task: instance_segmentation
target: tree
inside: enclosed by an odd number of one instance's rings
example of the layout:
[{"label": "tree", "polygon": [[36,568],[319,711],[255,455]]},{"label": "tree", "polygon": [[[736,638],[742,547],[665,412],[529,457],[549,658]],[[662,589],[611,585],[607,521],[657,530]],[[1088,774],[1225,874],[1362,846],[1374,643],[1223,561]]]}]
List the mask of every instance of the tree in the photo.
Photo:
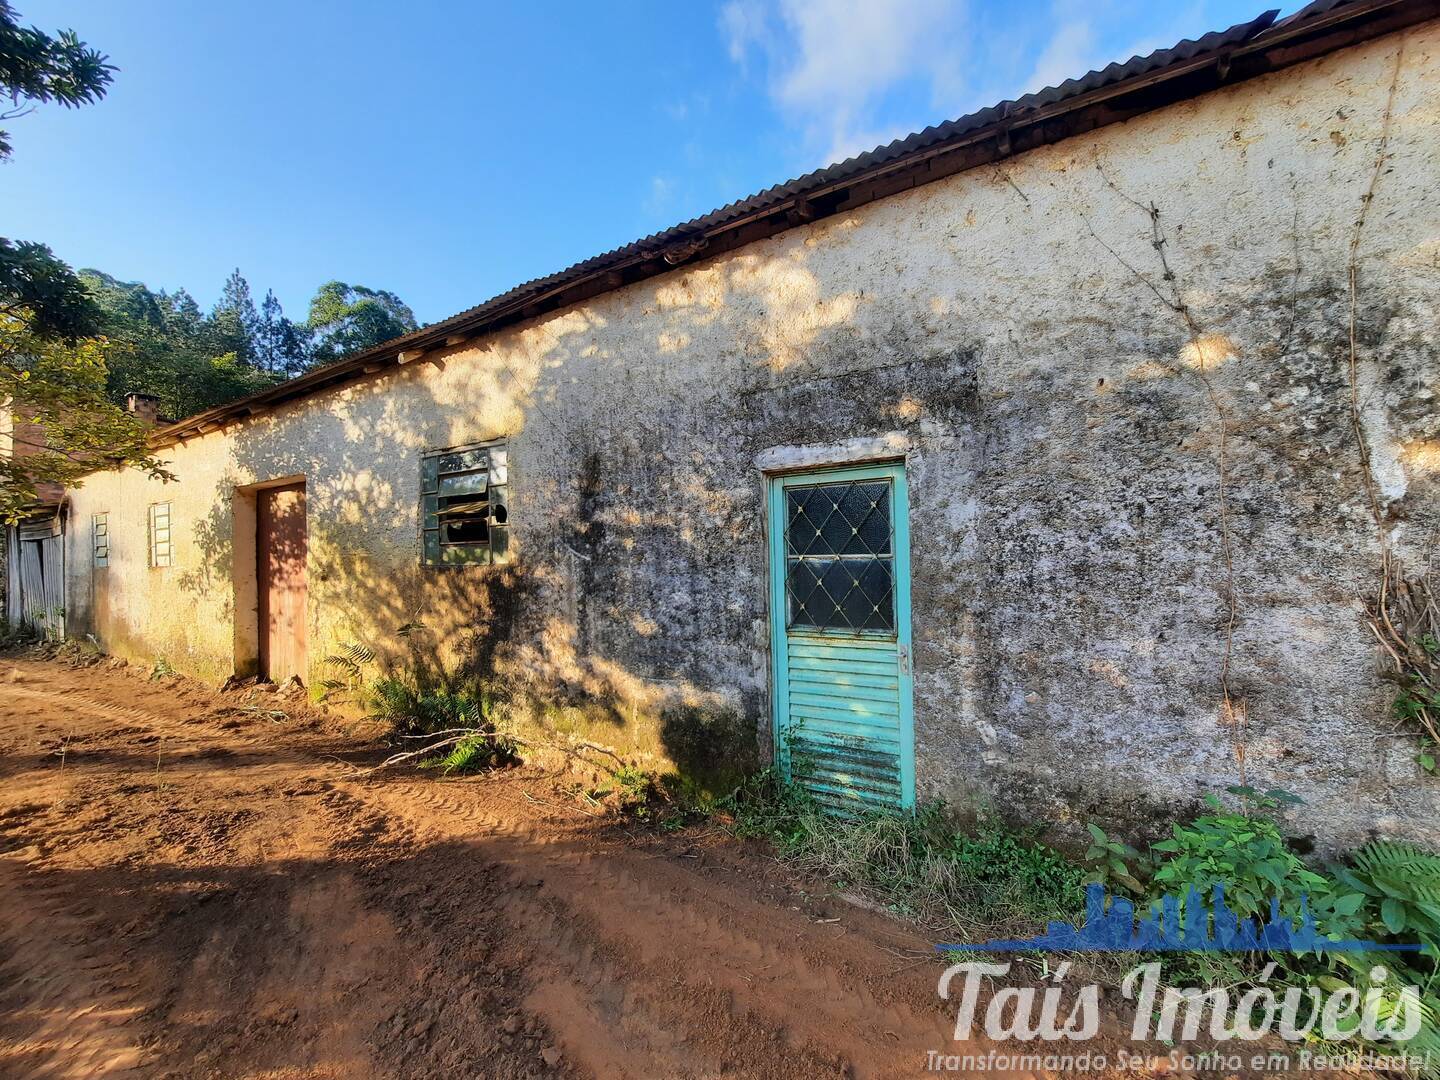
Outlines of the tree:
[{"label": "tree", "polygon": [[291,376],[303,371],[309,359],[308,336],[305,328],[296,326],[284,313],[282,305],[272,290],[268,290],[260,308],[259,323],[256,337],[257,347],[256,363],[265,371]]},{"label": "tree", "polygon": [[108,393],[117,404],[130,392],[144,392],[158,397],[163,415],[184,417],[274,384],[276,376],[253,365],[233,349],[236,319],[206,319],[192,296],[182,288],[171,294],[153,292],[140,282],[124,282],[96,270],[85,270],[80,273],[100,308],[102,329],[113,346],[108,353]]},{"label": "tree", "polygon": [[[106,397],[108,343],[94,336],[104,316],[78,276],[43,244],[0,239],[0,395],[11,420],[11,453],[0,459],[0,520],[13,523],[37,501],[40,484],[74,485],[94,468],[132,466],[164,479],[171,476],[147,447],[145,427]],[[72,107],[102,99],[114,72],[104,56],[80,42],[72,30],[54,36],[19,26],[16,13],[5,0],[0,0],[0,98],[8,98],[11,108],[0,112],[0,120],[14,119],[49,101]],[[0,162],[11,156],[8,134],[0,129]]]},{"label": "tree", "polygon": [[321,286],[311,302],[308,328],[315,338],[312,355],[314,364],[325,364],[376,345],[419,328],[413,313],[394,293],[332,281]]},{"label": "tree", "polygon": [[72,341],[96,333],[101,320],[101,311],[91,298],[84,282],[45,245],[31,242],[16,242],[0,237],[0,314],[28,319],[31,332],[43,338],[55,338]]},{"label": "tree", "polygon": [[[33,27],[25,29],[19,25],[17,13],[6,0],[0,0],[0,95],[10,100],[10,108],[0,112],[0,122],[15,119],[34,110],[38,104],[54,102],[72,108],[101,100],[107,91],[116,69],[107,62],[108,58],[79,40],[73,30],[60,31],[53,37]],[[7,131],[0,130],[0,160],[6,160],[12,153]]]},{"label": "tree", "polygon": [[0,397],[7,401],[12,423],[12,453],[0,458],[0,520],[10,524],[24,517],[38,499],[38,488],[48,482],[77,487],[85,475],[99,467],[134,467],[163,479],[174,479],[147,447],[145,426],[105,397],[108,342],[91,337],[73,342],[38,334],[29,318],[6,314],[0,317]]},{"label": "tree", "polygon": [[245,363],[253,362],[257,352],[257,338],[260,321],[248,283],[237,268],[229,276],[223,286],[221,296],[210,316],[218,342],[218,352],[232,353]]}]

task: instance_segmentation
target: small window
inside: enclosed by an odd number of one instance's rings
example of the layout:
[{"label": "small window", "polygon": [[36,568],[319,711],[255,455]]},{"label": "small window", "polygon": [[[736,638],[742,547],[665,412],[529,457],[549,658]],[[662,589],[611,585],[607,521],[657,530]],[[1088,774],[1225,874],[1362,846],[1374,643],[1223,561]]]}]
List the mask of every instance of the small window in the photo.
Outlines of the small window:
[{"label": "small window", "polygon": [[422,565],[432,566],[503,562],[508,550],[508,454],[502,443],[483,446],[455,448],[424,454],[421,464],[421,495]]},{"label": "small window", "polygon": [[98,567],[106,567],[109,563],[108,513],[97,513],[92,516],[92,534],[93,566]]},{"label": "small window", "polygon": [[154,567],[169,567],[173,565],[173,546],[171,524],[171,505],[167,502],[149,505],[149,566]]}]

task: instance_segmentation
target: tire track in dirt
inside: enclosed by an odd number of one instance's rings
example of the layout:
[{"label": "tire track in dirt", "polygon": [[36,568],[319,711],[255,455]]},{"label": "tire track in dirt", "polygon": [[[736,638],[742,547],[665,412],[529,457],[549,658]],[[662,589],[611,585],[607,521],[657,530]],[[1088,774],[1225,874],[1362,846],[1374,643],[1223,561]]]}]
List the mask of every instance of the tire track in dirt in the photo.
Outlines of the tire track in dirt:
[{"label": "tire track in dirt", "polygon": [[[155,708],[118,704],[74,685],[63,692],[0,683],[0,699],[15,696],[46,707],[76,709],[147,732],[169,750],[184,782],[204,787],[243,769],[257,783],[308,792],[331,855],[323,886],[267,902],[297,910],[302,933],[323,939],[314,896],[338,897],[336,917],[354,922],[384,912],[374,931],[404,944],[381,952],[393,966],[423,954],[390,988],[401,999],[393,1017],[375,1010],[348,1038],[352,1051],[364,1055],[362,1027],[371,1026],[369,1049],[408,1074],[429,1054],[432,1028],[444,1033],[480,1019],[500,1028],[490,1049],[493,1075],[524,1075],[542,1048],[541,1066],[562,1073],[569,1063],[594,1076],[900,1076],[918,1072],[927,1049],[948,1047],[950,1020],[940,1011],[930,968],[897,975],[897,955],[874,939],[898,941],[917,951],[926,945],[888,922],[878,934],[865,912],[826,923],[756,893],[742,866],[698,865],[674,855],[674,843],[638,848],[568,806],[547,818],[519,789],[531,779],[501,776],[466,782],[358,777],[353,767],[280,742],[287,734],[259,723],[222,733]],[[355,1001],[368,973],[335,989],[336,998]],[[230,773],[207,773],[196,759],[213,754]],[[463,958],[446,957],[447,934],[467,945]],[[211,940],[189,947],[209,956],[219,947]],[[52,927],[57,914],[46,907],[39,920]],[[353,874],[361,893],[335,877]]]},{"label": "tire track in dirt", "polygon": [[111,1076],[134,1070],[141,1060],[140,1005],[126,996],[128,971],[121,964],[104,960],[95,947],[89,922],[96,910],[60,891],[47,875],[38,848],[31,845],[0,854],[0,911],[6,913],[0,939],[4,944],[0,970],[0,1013],[31,1028],[26,1038],[14,1046],[0,1047],[0,1064],[15,1075],[42,1078]]},{"label": "tire track in dirt", "polygon": [[[461,865],[421,846],[403,819],[335,790],[326,775],[350,776],[345,767],[278,744],[277,732],[214,734],[156,708],[116,705],[72,689],[64,693],[0,684],[0,705],[10,697],[50,713],[49,743],[63,730],[101,770],[113,749],[103,735],[118,734],[133,765],[135,749],[165,746],[165,779],[120,787],[157,806],[156,819],[189,825],[194,807],[247,801],[270,788],[306,801],[306,810],[266,823],[270,834],[239,878],[210,864],[197,867],[209,919],[187,920],[188,900],[146,949],[183,962],[169,986],[148,1001],[146,1072],[178,1076],[227,1077],[277,1069],[285,1076],[529,1076],[538,1068],[556,1077],[565,1073],[542,1022],[524,1018],[495,1039],[490,1036],[521,1012],[518,987],[505,987],[499,968],[484,968],[485,937],[496,934],[493,904],[474,907],[480,919],[443,927],[427,925],[427,913],[447,900],[427,884],[444,868],[468,874],[462,893],[471,901],[484,897],[483,865]],[[18,884],[38,906],[35,921],[17,927],[21,940],[12,942],[0,926],[0,959],[18,951],[22,962],[33,967],[37,941],[57,925],[61,898],[37,893],[42,856]],[[0,1076],[38,1037],[31,1017],[18,1017],[25,1036],[7,1045],[0,1029]],[[105,1075],[76,1053],[60,1053],[58,1076]],[[55,716],[77,712],[122,725],[106,732],[82,731]],[[50,845],[69,825],[49,819],[36,832],[40,845]],[[386,889],[394,866],[411,867],[402,889]],[[34,1004],[33,987],[17,987],[17,1001]],[[72,957],[53,965],[61,973],[79,967]],[[84,990],[64,995],[70,1003],[85,1000]],[[437,930],[464,938],[459,949]],[[14,1076],[30,1076],[30,1068],[17,1064]],[[204,865],[220,853],[200,851]],[[255,751],[232,752],[237,744],[249,744]],[[171,836],[167,851],[185,841]]]},{"label": "tire track in dirt", "polygon": [[[674,1054],[677,990],[701,992],[745,1033],[724,1049],[739,1054],[758,1037],[772,1053],[813,1069],[851,1068],[857,1076],[892,1075],[899,1055],[909,1060],[898,1072],[909,1075],[927,1047],[945,1046],[950,1032],[925,975],[919,977],[929,997],[920,1004],[896,994],[891,986],[866,984],[864,972],[893,970],[895,960],[833,925],[816,926],[807,916],[760,903],[660,857],[615,844],[599,852],[558,830],[537,831],[516,818],[504,818],[458,793],[453,784],[398,782],[366,793],[442,838],[479,834],[503,838],[499,859],[523,884],[503,899],[508,923],[526,927],[531,966],[544,972],[527,1000],[565,1037],[567,1051],[603,1076],[621,1061],[652,1060],[656,1076],[695,1068],[693,1046]],[[586,1019],[571,1039],[565,1027]],[[597,991],[606,986],[625,988],[621,993]]]}]

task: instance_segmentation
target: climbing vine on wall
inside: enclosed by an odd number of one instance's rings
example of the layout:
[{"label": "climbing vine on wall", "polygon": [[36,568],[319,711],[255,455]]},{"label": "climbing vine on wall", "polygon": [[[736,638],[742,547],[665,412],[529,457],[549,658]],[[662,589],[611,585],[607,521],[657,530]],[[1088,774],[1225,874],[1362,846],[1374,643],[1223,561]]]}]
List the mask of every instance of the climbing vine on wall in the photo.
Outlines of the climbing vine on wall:
[{"label": "climbing vine on wall", "polygon": [[1235,585],[1235,550],[1230,502],[1229,440],[1233,425],[1230,409],[1209,370],[1230,357],[1228,342],[1222,336],[1206,332],[1187,302],[1167,253],[1169,239],[1161,223],[1161,210],[1154,202],[1144,203],[1118,188],[1097,161],[1096,168],[1107,187],[1148,217],[1151,244],[1160,267],[1160,286],[1129,263],[1097,234],[1087,217],[1084,221],[1093,239],[1152,292],[1159,301],[1182,321],[1188,339],[1183,354],[1190,363],[1186,368],[1166,364],[1174,375],[1190,374],[1198,379],[1215,414],[1217,490],[1216,497],[1221,537],[1221,597],[1225,612],[1222,652],[1218,676],[1220,699],[1220,724],[1229,732],[1241,787],[1246,785],[1246,729],[1249,713],[1244,699],[1233,692],[1231,678],[1234,648],[1234,634],[1239,616],[1239,603]]},{"label": "climbing vine on wall", "polygon": [[[1399,733],[1410,732],[1422,740],[1418,761],[1429,772],[1436,772],[1436,757],[1440,752],[1440,607],[1433,575],[1406,576],[1393,549],[1389,518],[1375,477],[1361,409],[1360,352],[1357,329],[1359,302],[1359,252],[1366,220],[1389,157],[1390,134],[1403,57],[1403,40],[1397,49],[1375,157],[1353,228],[1348,251],[1348,408],[1359,459],[1364,498],[1376,530],[1380,556],[1377,591],[1364,600],[1367,621],[1382,650],[1386,673],[1399,687],[1393,706]],[[1153,202],[1142,202],[1119,188],[1097,162],[1096,168],[1107,187],[1148,217],[1150,240],[1160,271],[1158,282],[1132,265],[1100,237],[1082,213],[1091,237],[1182,322],[1188,339],[1184,353],[1189,370],[1168,363],[1172,374],[1198,377],[1213,408],[1216,440],[1217,500],[1221,537],[1221,595],[1225,610],[1222,652],[1219,668],[1220,722],[1230,733],[1242,786],[1245,782],[1247,709],[1244,699],[1232,690],[1231,679],[1235,628],[1240,615],[1235,585],[1235,552],[1230,503],[1229,439],[1234,429],[1231,410],[1209,369],[1228,358],[1219,335],[1208,334],[1187,302],[1167,253],[1168,236],[1162,225],[1161,209]]]},{"label": "climbing vine on wall", "polygon": [[1433,577],[1429,572],[1408,578],[1393,550],[1390,522],[1375,476],[1362,416],[1359,373],[1360,357],[1357,328],[1359,301],[1359,252],[1365,225],[1389,156],[1389,143],[1404,48],[1403,38],[1397,48],[1376,155],[1351,235],[1348,252],[1348,363],[1349,415],[1358,455],[1364,496],[1376,533],[1380,556],[1377,593],[1365,601],[1366,619],[1381,648],[1387,673],[1399,686],[1393,708],[1399,731],[1418,734],[1423,742],[1418,759],[1427,772],[1435,772],[1435,748],[1440,745],[1440,630],[1440,616]]},{"label": "climbing vine on wall", "polygon": [[[1434,751],[1440,744],[1440,607],[1432,578],[1429,574],[1409,579],[1387,573],[1380,594],[1367,605],[1367,619],[1384,655],[1388,674],[1399,685],[1393,708],[1400,731],[1409,731],[1419,735],[1423,741],[1420,761],[1429,773],[1435,771]],[[1396,569],[1392,559],[1386,571]]]}]

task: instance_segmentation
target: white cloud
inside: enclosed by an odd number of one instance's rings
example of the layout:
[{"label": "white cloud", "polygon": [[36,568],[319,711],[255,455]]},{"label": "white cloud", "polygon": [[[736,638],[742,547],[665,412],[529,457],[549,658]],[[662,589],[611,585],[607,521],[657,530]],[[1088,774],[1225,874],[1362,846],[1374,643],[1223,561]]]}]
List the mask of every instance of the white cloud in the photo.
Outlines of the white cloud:
[{"label": "white cloud", "polygon": [[674,200],[676,193],[676,187],[674,181],[664,176],[656,175],[651,178],[650,190],[644,204],[646,212],[652,216],[662,216],[668,212]]},{"label": "white cloud", "polygon": [[764,44],[768,21],[765,8],[758,0],[730,0],[721,7],[720,18],[721,31],[726,35],[729,57],[743,68],[753,47]]},{"label": "white cloud", "polygon": [[1089,21],[1083,18],[1061,22],[1036,60],[1034,68],[1024,84],[1025,91],[1036,91],[1084,74],[1095,66],[1096,41],[1094,31]]},{"label": "white cloud", "polygon": [[890,126],[878,120],[883,96],[906,79],[928,83],[933,98],[951,96],[963,83],[965,4],[960,0],[825,0],[781,0],[773,11],[755,0],[730,0],[721,11],[721,24],[731,58],[744,67],[757,55],[768,66],[771,96],[786,114],[804,128],[811,148],[823,148],[828,160],[839,160],[908,132],[910,125]]},{"label": "white cloud", "polygon": [[1212,28],[1203,3],[1152,9],[1151,14],[1164,16],[1164,22],[1150,27],[1144,36],[1127,40],[1118,36],[1122,24],[1132,24],[1136,21],[1125,5],[1097,0],[1055,0],[1051,8],[1049,21],[1055,27],[1044,44],[1029,76],[1024,82],[1022,92],[1036,91],[1102,68],[1113,62],[1122,62],[1172,45],[1184,37],[1197,35]]},{"label": "white cloud", "polygon": [[727,0],[719,14],[720,29],[730,57],[746,76],[763,77],[769,96],[787,124],[802,135],[799,143],[807,168],[849,157],[931,124],[1045,87],[1214,28],[1206,0],[1160,6],[1141,0],[1051,0],[1047,3],[988,5],[966,0]]}]

